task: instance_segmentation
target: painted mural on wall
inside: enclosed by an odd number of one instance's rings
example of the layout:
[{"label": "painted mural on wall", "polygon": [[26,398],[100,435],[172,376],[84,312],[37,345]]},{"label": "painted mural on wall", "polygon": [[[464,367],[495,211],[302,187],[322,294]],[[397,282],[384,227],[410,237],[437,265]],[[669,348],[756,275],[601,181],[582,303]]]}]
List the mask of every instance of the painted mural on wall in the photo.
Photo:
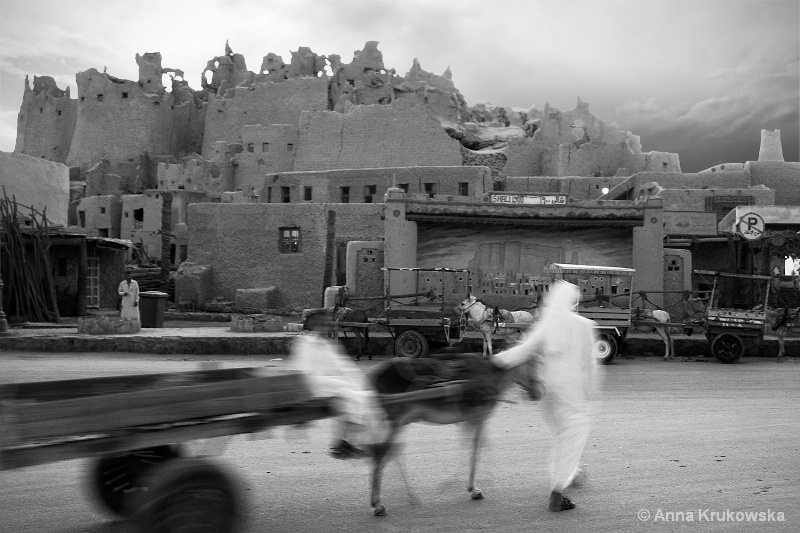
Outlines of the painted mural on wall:
[{"label": "painted mural on wall", "polygon": [[632,268],[632,231],[628,228],[546,228],[493,226],[435,227],[420,224],[418,228],[417,265],[426,268],[440,267],[469,270],[469,284],[473,293],[491,303],[512,308],[535,303],[550,279],[544,272],[544,267],[555,262]]}]

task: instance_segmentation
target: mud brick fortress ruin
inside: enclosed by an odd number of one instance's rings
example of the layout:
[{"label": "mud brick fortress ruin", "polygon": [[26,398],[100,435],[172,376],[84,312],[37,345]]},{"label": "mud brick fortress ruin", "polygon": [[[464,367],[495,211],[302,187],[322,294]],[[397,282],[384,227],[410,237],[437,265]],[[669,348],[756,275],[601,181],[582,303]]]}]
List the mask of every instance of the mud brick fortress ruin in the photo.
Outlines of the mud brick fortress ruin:
[{"label": "mud brick fortress ruin", "polygon": [[[784,162],[779,131],[762,131],[759,161],[723,163],[698,173],[681,173],[678,153],[642,152],[639,137],[593,115],[585,101],[566,111],[551,107],[522,109],[483,104],[469,106],[453,83],[449,69],[440,76],[424,71],[416,60],[404,76],[385,66],[377,42],[369,42],[347,63],[338,55],[321,56],[302,46],[287,62],[273,53],[266,55],[258,71],[248,71],[243,57],[229,49],[208,62],[198,90],[190,88],[181,70],[164,68],[160,53],[137,54],[139,80],[124,80],[94,69],[77,73],[77,99],[45,75],[26,80],[14,153],[0,153],[0,171],[8,195],[14,194],[19,204],[46,211],[50,221],[98,242],[130,241],[144,258],[172,263],[176,302],[201,308],[216,299],[260,309],[297,309],[320,306],[326,287],[346,285],[351,296],[382,295],[384,290],[384,267],[441,267],[470,270],[445,299],[457,300],[469,288],[487,298],[525,301],[544,281],[542,269],[553,261],[636,268],[632,291],[654,291],[653,301],[670,298],[670,292],[698,290],[691,270],[767,271],[782,259],[766,246],[753,247],[736,232],[742,213],[758,213],[770,231],[800,230],[800,162]],[[94,295],[89,307],[113,307],[120,270],[91,254],[79,261],[93,265],[95,290],[75,281],[78,299]],[[391,293],[416,292],[416,280],[398,276]],[[58,274],[74,281],[82,266],[70,263]],[[169,91],[161,84],[166,73],[173,82]]]}]

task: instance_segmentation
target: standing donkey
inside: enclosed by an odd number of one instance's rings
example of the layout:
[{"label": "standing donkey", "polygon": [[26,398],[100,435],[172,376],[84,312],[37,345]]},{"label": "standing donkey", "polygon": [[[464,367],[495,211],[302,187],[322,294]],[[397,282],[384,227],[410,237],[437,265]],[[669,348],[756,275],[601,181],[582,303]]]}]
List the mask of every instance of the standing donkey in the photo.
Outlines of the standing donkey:
[{"label": "standing donkey", "polygon": [[670,316],[667,311],[656,309],[636,309],[636,318],[646,320],[652,320],[661,324],[653,323],[649,324],[665,343],[665,351],[664,360],[668,360],[673,359],[675,353],[673,340],[671,336],[670,329],[667,325],[670,321]]},{"label": "standing donkey", "polygon": [[468,322],[480,331],[483,337],[483,357],[488,358],[493,354],[492,341],[492,335],[497,329],[495,314],[504,316],[513,323],[528,324],[534,324],[534,317],[529,311],[519,311],[495,310],[487,306],[480,300],[470,293],[467,298],[463,301],[455,308],[455,312],[462,316],[466,315]]}]

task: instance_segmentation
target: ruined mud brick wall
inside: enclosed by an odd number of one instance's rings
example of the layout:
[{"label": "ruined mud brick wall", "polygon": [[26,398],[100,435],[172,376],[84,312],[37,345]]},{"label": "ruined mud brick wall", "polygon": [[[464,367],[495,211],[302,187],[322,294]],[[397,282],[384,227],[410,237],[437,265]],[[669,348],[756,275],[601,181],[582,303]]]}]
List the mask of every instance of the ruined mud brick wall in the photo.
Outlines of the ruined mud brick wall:
[{"label": "ruined mud brick wall", "polygon": [[452,74],[449,68],[440,76],[424,71],[421,67],[419,61],[415,58],[409,71],[405,77],[395,76],[393,80],[394,94],[394,99],[404,99],[416,104],[428,107],[434,115],[446,121],[455,123],[465,121],[470,111],[465,100],[455,86],[452,80]]},{"label": "ruined mud brick wall", "polygon": [[26,75],[23,99],[18,117],[17,136],[14,152],[62,163],[66,161],[70,148],[77,118],[77,101],[70,98],[69,88],[65,91],[60,90],[51,76],[35,76],[32,89]]},{"label": "ruined mud brick wall", "polygon": [[775,190],[775,205],[800,205],[800,163],[796,162],[768,161],[749,161],[745,165],[751,176],[753,185],[762,184]]},{"label": "ruined mud brick wall", "polygon": [[505,176],[506,154],[504,150],[496,150],[474,151],[461,146],[460,150],[463,166],[475,166],[486,167],[490,169],[493,183],[502,180]]},{"label": "ruined mud brick wall", "polygon": [[391,82],[394,71],[387,71],[384,66],[382,54],[377,48],[378,41],[368,41],[361,51],[355,51],[353,60],[349,64],[341,62],[340,56],[334,54],[329,56],[332,73],[329,96],[334,110],[341,112],[346,111],[347,103],[365,105],[390,103],[393,99],[393,90]]},{"label": "ruined mud brick wall", "polygon": [[211,161],[203,159],[198,156],[184,158],[180,163],[159,163],[157,173],[158,189],[181,190],[205,193],[212,196],[218,195],[223,192],[233,190],[233,167],[229,161]]},{"label": "ruined mud brick wall", "polygon": [[305,112],[301,113],[299,145],[295,159],[294,170],[298,171],[416,166],[461,166],[460,144],[445,133],[436,118],[427,109],[411,105],[401,100],[389,105],[356,106],[346,114],[334,112]]},{"label": "ruined mud brick wall", "polygon": [[612,176],[622,167],[633,173],[646,170],[658,170],[670,172],[680,172],[679,155],[660,152],[642,153],[639,137],[620,129],[614,124],[609,124],[589,112],[589,105],[579,98],[575,110],[562,111],[546,103],[538,127],[533,136],[510,140],[507,151],[507,165],[498,171],[498,176]]},{"label": "ruined mud brick wall", "polygon": [[20,213],[27,216],[31,207],[35,209],[40,213],[45,213],[50,224],[64,225],[68,223],[67,217],[70,195],[69,170],[64,164],[20,154],[0,152],[0,175],[6,196],[10,199],[15,197]]},{"label": "ruined mud brick wall", "polygon": [[[155,155],[178,154],[186,147],[173,145],[175,105],[172,93],[145,93],[138,82],[113,78],[94,69],[76,74],[78,89],[78,116],[71,147],[67,161],[67,165],[86,167],[88,163],[104,159],[115,161],[135,161],[143,154]],[[192,104],[183,103],[193,109]]]},{"label": "ruined mud brick wall", "polygon": [[263,186],[265,173],[274,172],[284,172],[292,170],[298,143],[298,130],[296,125],[274,124],[263,126],[257,124],[244,126],[241,133],[242,139],[242,152],[237,155],[235,169],[233,186],[230,190],[240,189],[244,190],[249,188],[260,191]]},{"label": "ruined mud brick wall", "polygon": [[[349,203],[382,203],[387,190],[394,185],[414,194],[425,194],[425,184],[433,184],[436,195],[460,195],[460,184],[466,183],[469,196],[479,195],[492,190],[491,173],[487,167],[456,167],[408,167],[292,172],[269,174],[264,178],[261,198],[262,202],[283,203],[281,188],[288,187],[290,191],[290,202],[332,202],[337,203],[342,201],[342,187],[349,187]],[[310,187],[310,200],[306,196],[306,191]],[[369,187],[374,188],[374,193],[368,194]]]},{"label": "ruined mud brick wall", "polygon": [[634,172],[646,170],[662,170],[669,171],[675,167],[675,161],[671,161],[667,154],[632,154],[624,142],[615,144],[587,143],[579,145],[571,144],[563,144],[542,153],[542,167],[550,170],[544,175],[569,176],[612,176],[622,167]]},{"label": "ruined mud brick wall", "polygon": [[301,112],[305,110],[315,111],[328,110],[328,80],[324,78],[294,78],[278,83],[269,82],[249,87],[237,87],[226,91],[224,98],[212,98],[207,105],[203,142],[202,155],[209,158],[214,149],[214,142],[224,141],[230,144],[242,142],[241,134],[243,126],[257,124],[265,125],[274,124],[296,125]]}]

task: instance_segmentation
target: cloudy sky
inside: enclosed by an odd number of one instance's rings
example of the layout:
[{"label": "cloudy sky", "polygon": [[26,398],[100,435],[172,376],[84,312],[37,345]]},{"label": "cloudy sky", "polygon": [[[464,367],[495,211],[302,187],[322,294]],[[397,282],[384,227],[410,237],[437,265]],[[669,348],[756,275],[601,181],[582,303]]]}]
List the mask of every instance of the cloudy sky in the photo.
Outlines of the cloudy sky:
[{"label": "cloudy sky", "polygon": [[780,129],[785,159],[798,162],[800,118],[800,2],[793,0],[189,0],[120,2],[105,0],[0,0],[0,150],[13,151],[25,75],[50,75],[76,99],[75,73],[95,67],[119,78],[138,79],[135,53],[162,52],[162,66],[183,70],[191,87],[199,90],[201,74],[208,60],[224,54],[225,41],[246,59],[249,70],[257,71],[265,54],[273,52],[290,61],[290,51],[306,45],[319,55],[339,54],[345,63],[368,41],[378,41],[386,66],[404,75],[417,57],[423,69],[441,75],[449,65],[454,82],[471,106],[482,102],[524,108],[546,104],[571,111],[580,95],[595,115],[641,137],[643,151],[678,152],[684,172],[698,171],[720,163],[757,160],[761,129]]}]

